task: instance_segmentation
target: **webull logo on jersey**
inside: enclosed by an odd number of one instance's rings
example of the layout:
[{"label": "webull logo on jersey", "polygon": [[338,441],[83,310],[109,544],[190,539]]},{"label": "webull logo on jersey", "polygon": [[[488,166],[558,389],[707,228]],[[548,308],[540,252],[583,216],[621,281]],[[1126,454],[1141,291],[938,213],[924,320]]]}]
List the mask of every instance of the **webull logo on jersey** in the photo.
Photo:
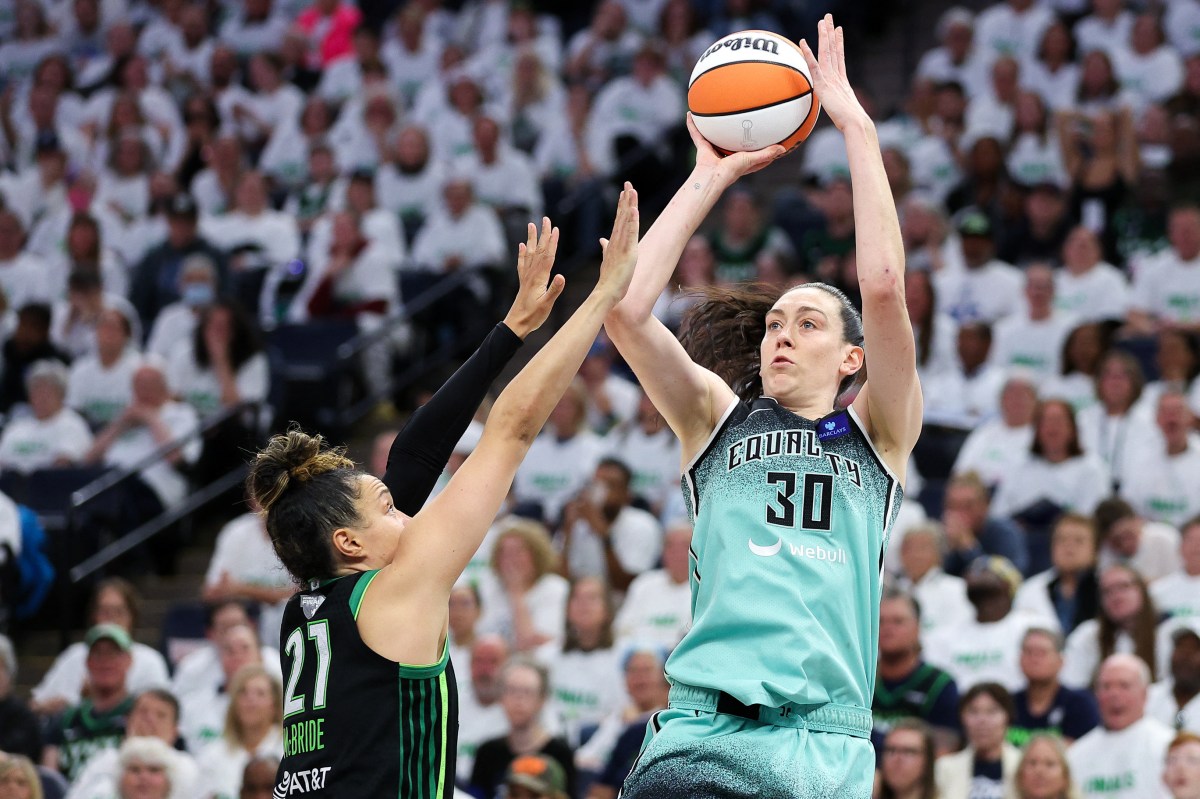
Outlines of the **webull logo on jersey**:
[{"label": "webull logo on jersey", "polygon": [[274,789],[273,796],[278,799],[299,794],[303,794],[324,789],[326,784],[331,767],[327,766],[294,772],[284,771],[280,780]]},{"label": "webull logo on jersey", "polygon": [[[791,556],[802,559],[835,564],[848,564],[848,554],[842,547],[823,547],[819,545],[798,544],[787,544],[786,547]],[[770,557],[784,551],[784,544],[781,538],[775,544],[767,546],[758,545],[750,538],[748,545],[751,552],[760,557]]]}]

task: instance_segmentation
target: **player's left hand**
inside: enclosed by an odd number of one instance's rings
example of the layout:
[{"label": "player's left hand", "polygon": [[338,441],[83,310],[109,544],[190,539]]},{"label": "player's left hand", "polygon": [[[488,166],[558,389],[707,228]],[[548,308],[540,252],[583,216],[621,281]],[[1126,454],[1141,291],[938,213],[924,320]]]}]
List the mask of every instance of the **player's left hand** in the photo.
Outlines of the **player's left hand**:
[{"label": "player's left hand", "polygon": [[818,22],[818,55],[814,56],[807,42],[801,39],[799,46],[806,61],[813,79],[813,86],[816,96],[825,112],[839,130],[845,130],[846,126],[869,118],[853,91],[846,73],[843,28],[835,27],[831,13]]},{"label": "player's left hand", "polygon": [[550,273],[554,263],[559,237],[558,227],[552,227],[549,218],[543,217],[541,231],[531,222],[528,226],[528,238],[526,243],[520,245],[517,265],[519,282],[518,293],[504,322],[517,336],[523,339],[530,333],[536,330],[544,323],[565,285],[565,278],[560,274],[550,278]]}]

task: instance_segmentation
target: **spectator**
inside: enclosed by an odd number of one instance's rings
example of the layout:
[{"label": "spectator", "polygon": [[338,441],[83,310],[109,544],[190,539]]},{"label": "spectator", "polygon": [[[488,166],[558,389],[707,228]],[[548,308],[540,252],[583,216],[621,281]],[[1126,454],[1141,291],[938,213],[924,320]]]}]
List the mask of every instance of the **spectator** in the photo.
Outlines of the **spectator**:
[{"label": "spectator", "polygon": [[1116,799],[1136,799],[1164,796],[1166,792],[1162,779],[1162,764],[1173,735],[1170,729],[1143,715],[1151,672],[1145,662],[1130,654],[1114,654],[1105,660],[1098,673],[1096,692],[1102,724],[1074,743],[1067,752],[1071,769],[1085,797],[1107,796]]},{"label": "spectator", "polygon": [[271,799],[279,764],[279,760],[273,757],[265,756],[256,756],[249,761],[243,771],[239,799]]},{"label": "spectator", "polygon": [[11,413],[15,406],[28,402],[27,375],[30,369],[40,361],[57,361],[65,363],[69,360],[68,355],[54,345],[50,338],[51,310],[48,305],[33,303],[17,309],[15,328],[3,345],[0,361],[4,366],[3,375],[0,379],[0,412]]},{"label": "spectator", "polygon": [[1014,608],[1040,616],[1067,636],[1082,623],[1094,617],[1098,607],[1099,593],[1095,571],[1096,561],[1096,539],[1095,526],[1091,518],[1076,513],[1065,513],[1054,522],[1050,550],[1051,568],[1028,578],[1020,588],[1014,602]]},{"label": "spectator", "polygon": [[1006,230],[998,250],[998,256],[1001,260],[1023,267],[1033,262],[1039,262],[1057,258],[1072,226],[1067,199],[1056,175],[1049,179],[1041,179],[1024,192],[1023,212],[1020,218]]},{"label": "spectator", "polygon": [[971,95],[976,95],[984,90],[986,79],[983,68],[986,60],[978,57],[974,48],[975,28],[975,15],[964,7],[956,6],[946,10],[939,18],[936,29],[939,45],[926,51],[918,62],[914,75],[914,79],[929,79],[935,84],[956,83],[964,87],[969,87]]},{"label": "spectator", "polygon": [[927,731],[932,737],[938,753],[953,752],[959,747],[961,736],[958,715],[959,694],[954,679],[945,671],[922,660],[920,639],[921,607],[911,595],[893,590],[886,593],[881,603],[879,642],[879,658],[872,709],[874,720],[872,740],[886,762],[887,745],[885,741],[903,720],[916,717],[929,726]]},{"label": "spectator", "polygon": [[30,759],[21,755],[0,753],[0,792],[6,797],[12,797],[16,799],[43,799],[44,793],[39,773]]},{"label": "spectator", "polygon": [[1151,420],[1138,403],[1144,387],[1144,376],[1136,360],[1126,352],[1111,350],[1101,358],[1096,377],[1096,395],[1099,402],[1082,410],[1078,420],[1082,444],[1086,452],[1101,458],[1108,468],[1112,478],[1112,485],[1116,490],[1129,473],[1136,450],[1138,431],[1148,426]]},{"label": "spectator", "polygon": [[[326,101],[318,96],[307,100],[295,122],[286,122],[274,127],[260,158],[259,166],[276,186],[304,197],[312,196],[305,185],[317,176],[311,166],[314,150],[320,147],[330,147],[328,139],[333,123],[333,113]],[[336,168],[339,164],[335,160],[336,154],[331,147],[328,151],[330,165]],[[342,162],[343,167],[350,165]]]},{"label": "spectator", "polygon": [[1015,312],[1020,304],[1020,273],[1010,265],[996,258],[992,222],[984,212],[975,207],[961,212],[956,221],[956,229],[960,237],[961,251],[955,255],[961,259],[961,268],[948,265],[936,274],[935,284],[942,311],[961,323],[981,321],[990,324]]},{"label": "spectator", "polygon": [[1024,748],[1037,734],[1047,734],[1064,739],[1068,745],[1083,736],[1100,722],[1092,695],[1086,690],[1068,688],[1060,683],[1059,677],[1063,664],[1064,639],[1061,634],[1050,628],[1033,627],[1026,633],[1021,645],[1021,669],[1027,684],[1013,696],[1016,713],[1008,731],[1008,741],[1019,748]]},{"label": "spectator", "polygon": [[268,391],[268,362],[254,326],[245,313],[229,301],[218,300],[208,305],[201,313],[192,337],[180,341],[171,350],[167,362],[167,377],[172,393],[190,405],[202,419],[239,403],[264,401]]},{"label": "spectator", "polygon": [[1168,657],[1169,675],[1149,687],[1146,705],[1146,716],[1174,729],[1200,734],[1200,619],[1187,619],[1171,632]]},{"label": "spectator", "polygon": [[262,666],[251,664],[238,671],[229,690],[230,699],[222,737],[208,744],[196,757],[201,771],[201,789],[212,794],[231,796],[238,792],[243,772],[248,762],[255,757],[283,758],[283,691],[278,679]]},{"label": "spectator", "polygon": [[149,251],[135,269],[132,277],[130,298],[137,309],[143,325],[149,327],[167,306],[182,299],[183,283],[182,274],[190,256],[198,255],[206,258],[216,276],[215,284],[222,288],[227,280],[227,268],[224,256],[198,232],[196,203],[189,194],[179,194],[172,199],[167,209],[168,236],[164,242]]},{"label": "spectator", "polygon": [[391,261],[394,255],[383,242],[371,242],[356,215],[346,211],[333,213],[328,257],[309,270],[297,301],[301,308],[300,315],[311,319],[352,318],[362,320],[395,314],[400,299]]},{"label": "spectator", "polygon": [[1057,374],[1061,368],[1060,358],[1065,341],[1075,321],[1068,315],[1054,309],[1054,272],[1046,264],[1034,263],[1025,269],[1025,294],[1027,309],[1025,314],[1015,313],[998,322],[994,329],[994,344],[991,355],[998,367],[1006,369],[1018,368],[1030,371],[1039,383]]},{"label": "spectator", "polygon": [[1146,521],[1124,500],[1112,497],[1096,507],[1095,517],[1099,546],[1098,561],[1100,571],[1112,564],[1125,564],[1134,569],[1147,581],[1151,582],[1179,570],[1181,566],[1179,537],[1174,529],[1164,524]]},{"label": "spectator", "polygon": [[[627,730],[636,728],[644,732],[647,723],[652,714],[667,707],[669,685],[664,672],[667,650],[652,645],[634,644],[623,656],[621,667],[624,679],[624,691],[621,697],[610,698],[606,714],[595,731],[576,752],[575,762],[580,771],[593,772],[609,771],[605,767],[615,757],[622,758],[630,754],[616,749],[617,744]],[[614,799],[626,772],[618,783],[602,786],[613,792],[604,799]],[[626,765],[631,768],[637,753],[633,752]],[[589,799],[603,799],[599,795],[592,793]]]},{"label": "spectator", "polygon": [[1108,347],[1108,327],[1103,323],[1093,322],[1078,325],[1069,333],[1063,345],[1061,373],[1048,380],[1041,388],[1042,398],[1067,400],[1077,411],[1092,406],[1096,401],[1096,379],[1100,362]]},{"label": "spectator", "polygon": [[1055,273],[1055,306],[1058,310],[1075,315],[1080,320],[1093,322],[1125,319],[1131,292],[1128,281],[1122,272],[1104,260],[1100,242],[1095,232],[1082,225],[1072,229],[1063,243],[1061,258],[1064,267]]},{"label": "spectator", "polygon": [[706,287],[717,284],[715,255],[708,238],[696,233],[686,244],[671,280],[654,305],[653,314],[674,332],[680,331],[683,317],[688,310],[702,300],[702,292]]},{"label": "spectator", "polygon": [[128,738],[122,746],[119,755],[120,773],[117,788],[117,799],[172,799],[179,779],[176,770],[176,753],[166,744],[155,737]]},{"label": "spectator", "polygon": [[1168,746],[1163,782],[1169,787],[1172,799],[1193,799],[1200,796],[1200,738],[1190,733],[1179,733]]},{"label": "spectator", "polygon": [[539,651],[541,660],[549,666],[549,692],[552,715],[561,723],[567,741],[577,748],[586,729],[593,729],[603,721],[609,708],[619,706],[626,700],[620,680],[619,656],[614,647],[613,621],[615,609],[611,591],[603,579],[594,576],[577,578],[572,582],[567,601],[565,632],[561,651],[551,644]]},{"label": "spectator", "polygon": [[512,643],[517,652],[529,652],[542,645],[551,642],[559,643],[565,627],[565,614],[569,584],[557,572],[557,557],[545,528],[536,522],[514,519],[502,524],[494,545],[491,561],[492,569],[480,583],[485,618],[480,625],[484,631],[499,633]]},{"label": "spectator", "polygon": [[[427,15],[417,6],[403,6],[394,17],[396,34],[389,37],[381,46],[379,56],[387,66],[387,71],[393,84],[399,88],[403,100],[410,108],[423,85],[427,85],[436,81],[444,43],[425,25]],[[360,39],[356,36],[356,51]]]},{"label": "spectator", "polygon": [[1179,52],[1165,42],[1158,15],[1145,11],[1135,18],[1127,48],[1120,48],[1114,51],[1114,64],[1123,89],[1131,93],[1137,107],[1144,109],[1149,103],[1160,103],[1174,96],[1183,84],[1183,64]]},{"label": "spectator", "polygon": [[244,6],[222,23],[219,33],[220,40],[244,57],[256,52],[274,52],[281,48],[288,23],[286,17],[276,11],[271,0],[248,0]]},{"label": "spectator", "polygon": [[[238,183],[248,167],[242,144],[232,133],[223,130],[203,155],[206,167],[195,175],[190,187],[190,193],[201,214],[206,216],[226,213],[233,208]],[[232,92],[240,87],[231,87],[228,91]]]},{"label": "spectator", "polygon": [[[679,490],[680,468],[680,450],[678,441],[646,394],[640,390],[635,394],[638,398],[635,415],[628,420],[623,429],[616,430],[616,440],[612,442],[612,452],[621,454],[632,472],[631,489],[640,502],[648,505],[650,511],[660,518],[669,501]],[[605,380],[605,385],[621,378],[611,376]]]},{"label": "spectator", "polygon": [[92,436],[87,424],[76,412],[65,405],[69,377],[68,368],[56,361],[45,360],[34,363],[27,373],[26,381],[32,415],[16,418],[5,427],[0,437],[0,470],[27,473],[42,469],[71,466],[81,461],[92,445]]},{"label": "spectator", "polygon": [[362,14],[357,7],[339,0],[313,0],[312,4],[296,18],[296,27],[307,37],[308,49],[306,63],[309,68],[316,69],[327,67],[339,60],[351,56],[353,52],[353,34],[362,21]]},{"label": "spectator", "polygon": [[588,394],[587,420],[589,428],[602,437],[616,428],[626,429],[632,422],[637,413],[641,394],[636,384],[613,371],[616,353],[610,342],[602,337],[594,343],[580,367],[579,374]]},{"label": "spectator", "polygon": [[1017,469],[1032,445],[1033,437],[1032,421],[1037,404],[1037,386],[1029,374],[1018,370],[1007,377],[1000,395],[1000,417],[982,422],[968,435],[954,462],[953,475],[976,474],[985,487],[993,491],[1011,474]]},{"label": "spectator", "polygon": [[66,281],[66,299],[55,302],[52,307],[51,338],[55,345],[61,348],[72,360],[93,354],[96,348],[95,331],[101,311],[106,308],[115,308],[128,316],[132,320],[131,329],[139,342],[141,327],[136,318],[136,312],[125,298],[104,290],[100,275],[91,269],[71,272]]},{"label": "spectator", "polygon": [[219,532],[205,576],[201,599],[210,603],[237,601],[254,603],[260,618],[260,630],[264,640],[273,641],[277,639],[282,618],[282,605],[294,592],[296,587],[278,558],[266,529],[264,516],[254,509],[225,524]]},{"label": "spectator", "polygon": [[1033,736],[1025,748],[1017,770],[1016,791],[1019,799],[1079,799],[1080,795],[1077,787],[1073,781],[1066,749],[1060,739],[1051,735],[1039,733]]},{"label": "spectator", "polygon": [[653,642],[671,649],[680,641],[691,624],[691,600],[689,552],[692,533],[691,525],[685,522],[677,522],[667,526],[663,536],[662,568],[645,571],[635,577],[630,584],[614,623],[616,638],[622,644],[641,642]]},{"label": "spectator", "polygon": [[163,761],[171,767],[169,799],[185,799],[193,795],[199,776],[197,765],[192,756],[175,748],[179,738],[179,703],[171,693],[163,689],[151,689],[135,697],[125,725],[125,737],[120,749],[106,749],[91,757],[85,770],[75,781],[65,799],[99,799],[117,795],[119,785],[125,777],[124,749],[134,740],[142,741],[153,739],[163,742],[171,756]]},{"label": "spectator", "polygon": [[587,394],[583,382],[577,379],[568,389],[551,414],[547,426],[534,442],[514,481],[514,491],[519,501],[541,503],[542,517],[552,524],[556,524],[566,504],[583,489],[593,477],[604,450],[604,441],[586,428]]},{"label": "spectator", "polygon": [[603,458],[597,466],[592,481],[564,508],[561,538],[566,573],[571,577],[597,576],[617,590],[624,591],[636,576],[652,568],[659,560],[662,547],[662,527],[649,511],[632,506],[633,496],[630,488],[632,473],[625,463],[614,458]]},{"label": "spectator", "polygon": [[10,308],[20,308],[30,303],[53,301],[54,295],[49,268],[43,259],[26,248],[27,238],[24,223],[14,211],[0,208],[0,287]]},{"label": "spectator", "polygon": [[574,82],[583,82],[593,89],[609,82],[615,75],[626,73],[642,38],[628,26],[627,15],[622,4],[616,0],[607,0],[596,5],[590,26],[576,33],[567,44],[566,63],[564,71],[567,78]]},{"label": "spectator", "polygon": [[263,648],[254,627],[246,624],[239,624],[222,629],[215,643],[219,662],[219,682],[204,674],[204,682],[185,687],[187,691],[181,698],[180,726],[182,735],[191,751],[199,752],[221,736],[226,724],[226,717],[234,695],[232,689],[242,668],[249,666],[262,666],[274,679],[279,680],[278,652],[267,650],[277,656],[275,661],[264,661],[262,654]]},{"label": "spectator", "polygon": [[118,747],[124,734],[126,718],[133,706],[133,697],[127,689],[127,676],[132,666],[132,641],[126,629],[114,623],[101,623],[90,628],[86,637],[87,695],[79,703],[67,708],[61,718],[50,730],[42,765],[58,770],[72,782],[82,774],[90,759],[104,749]]},{"label": "spectator", "polygon": [[911,593],[918,606],[929,609],[938,608],[937,613],[925,613],[920,620],[922,637],[933,634],[940,629],[953,628],[974,618],[976,612],[967,599],[966,585],[961,577],[947,574],[942,568],[946,547],[944,528],[936,522],[926,522],[905,528],[902,538],[897,542],[902,574],[897,582]]},{"label": "spectator", "polygon": [[1181,566],[1179,570],[1164,575],[1151,583],[1150,591],[1156,609],[1170,618],[1200,616],[1200,515],[1185,521],[1180,528],[1180,542],[1179,551]]},{"label": "spectator", "polygon": [[944,499],[942,520],[948,547],[943,564],[946,573],[961,577],[969,565],[982,555],[1001,555],[1024,573],[1029,561],[1029,555],[1024,537],[1017,527],[993,511],[1015,476],[1004,483],[995,503],[990,507],[987,489],[977,475],[967,474],[951,478],[947,485]]},{"label": "spectator", "polygon": [[1113,565],[1101,569],[1099,576],[1100,610],[1097,618],[1081,623],[1067,639],[1061,680],[1066,686],[1087,689],[1097,677],[1097,667],[1114,653],[1134,654],[1152,668],[1156,662],[1155,626],[1157,615],[1143,579],[1137,572],[1127,566]]},{"label": "spectator", "polygon": [[430,271],[439,275],[452,273],[461,269],[480,269],[494,267],[505,257],[504,233],[499,218],[491,208],[476,201],[469,178],[456,174],[445,181],[443,192],[445,204],[429,215],[416,237],[411,254],[412,263],[416,268]]},{"label": "spectator", "polygon": [[1091,0],[1092,13],[1077,22],[1075,28],[1075,36],[1078,42],[1080,52],[1101,51],[1112,52],[1126,45],[1129,40],[1134,21],[1134,14],[1125,8],[1125,4],[1119,0]]},{"label": "spectator", "polygon": [[[224,600],[206,606],[205,642],[193,649],[181,658],[172,658],[175,663],[172,685],[172,690],[181,703],[187,704],[192,693],[218,693],[224,683],[228,683],[243,658],[253,661],[253,657],[243,652],[232,657],[222,658],[220,643],[233,627],[245,626],[253,630],[253,622],[242,603],[235,600]],[[274,669],[279,668],[279,654],[273,645],[261,646],[261,662]],[[226,675],[222,664],[226,661],[234,663]]]},{"label": "spectator", "polygon": [[1194,379],[1200,374],[1200,338],[1181,330],[1167,328],[1158,332],[1155,363],[1159,378],[1146,384],[1140,402],[1148,408],[1157,410],[1157,402],[1165,392],[1173,390],[1188,397],[1194,412],[1200,404],[1200,389]]},{"label": "spectator", "polygon": [[[60,653],[41,681],[32,691],[32,705],[39,714],[51,716],[80,701],[87,677],[88,644],[75,642]],[[93,592],[88,612],[88,621],[92,626],[115,624],[131,635],[138,626],[140,615],[140,597],[132,584],[122,578],[112,577],[101,581]],[[169,682],[166,663],[159,651],[133,640],[131,649],[132,661],[127,684],[128,691],[132,694],[156,687],[166,687]]]},{"label": "spectator", "polygon": [[508,723],[508,732],[503,736],[486,741],[479,747],[473,768],[470,783],[472,789],[485,799],[494,799],[511,764],[518,758],[531,755],[544,755],[556,761],[565,772],[568,796],[574,796],[575,784],[575,770],[572,750],[563,738],[554,737],[546,730],[540,719],[543,708],[548,698],[549,685],[547,671],[535,661],[518,657],[513,659],[505,666],[502,678],[503,684],[501,700]]},{"label": "spectator", "polygon": [[1044,527],[1059,513],[1067,509],[1090,514],[1107,493],[1108,481],[1104,467],[1097,461],[1087,456],[1082,448],[1073,410],[1070,405],[1060,400],[1044,400],[1038,404],[1034,417],[1034,441],[1029,454],[1018,470],[1002,483],[992,504],[993,512],[1000,516],[1023,518],[1028,526]]},{"label": "spectator", "polygon": [[163,307],[154,320],[146,346],[146,353],[166,360],[172,349],[178,342],[191,339],[195,332],[198,318],[201,312],[216,301],[218,293],[218,275],[215,263],[204,254],[195,254],[184,259],[179,272],[177,289],[180,299]]},{"label": "spectator", "polygon": [[1038,94],[1049,111],[1055,112],[1072,106],[1077,92],[1079,77],[1078,53],[1076,40],[1068,24],[1061,20],[1056,20],[1043,32],[1034,57],[1022,63],[1022,86]]},{"label": "spectator", "polygon": [[935,758],[935,742],[932,732],[926,724],[916,719],[901,719],[889,730],[882,749],[876,795],[877,799],[935,799],[938,795],[934,772]]},{"label": "spectator", "polygon": [[1021,751],[1004,740],[1015,715],[1012,697],[1002,685],[992,682],[983,682],[974,686],[965,693],[960,703],[960,715],[968,746],[961,752],[944,756],[935,763],[935,776],[939,794],[949,797],[968,796],[984,790],[991,796],[1013,794]]},{"label": "spectator", "polygon": [[442,201],[443,169],[440,161],[431,158],[429,138],[425,128],[410,124],[400,130],[386,159],[375,172],[375,192],[381,207],[397,214],[403,224],[408,241],[412,241],[416,232],[426,219],[434,215]]},{"label": "spectator", "polygon": [[92,425],[98,428],[108,424],[128,406],[132,399],[132,376],[143,360],[135,345],[131,343],[133,329],[130,318],[121,311],[113,308],[101,309],[96,325],[95,336],[96,344],[95,353],[76,360],[70,369],[65,400],[67,405],[79,413]]},{"label": "spectator", "polygon": [[478,200],[492,207],[510,230],[523,230],[526,223],[541,217],[543,205],[541,190],[536,178],[537,170],[529,156],[513,147],[501,137],[500,125],[494,118],[480,114],[473,119],[474,152],[461,157],[454,171],[471,175],[473,191]]},{"label": "spectator", "polygon": [[957,327],[953,319],[943,313],[938,312],[933,280],[929,272],[924,270],[908,270],[905,275],[906,305],[917,343],[917,355],[918,371],[922,380],[927,382],[931,376],[943,374],[956,368],[955,357],[955,345]]},{"label": "spectator", "polygon": [[1197,261],[1200,257],[1200,207],[1185,204],[1174,207],[1169,215],[1168,234],[1170,246],[1144,265],[1135,282],[1129,317],[1129,327],[1134,333],[1149,334],[1164,326],[1176,326],[1195,332],[1200,328],[1200,271],[1197,267]]},{"label": "spectator", "polygon": [[17,671],[17,658],[11,642],[8,637],[0,635],[0,752],[23,756],[33,760],[40,759],[42,748],[42,731],[39,721],[27,704],[15,694],[13,689]]},{"label": "spectator", "polygon": [[457,752],[457,772],[459,781],[465,785],[469,780],[478,748],[483,742],[505,734],[508,724],[502,702],[502,672],[508,657],[508,645],[499,635],[481,635],[470,650],[469,667],[470,680],[460,687],[460,723]]},{"label": "spectator", "polygon": [[1122,484],[1122,495],[1146,519],[1179,527],[1188,519],[1200,512],[1200,498],[1194,489],[1200,482],[1200,440],[1195,433],[1195,417],[1182,393],[1168,389],[1158,400],[1156,418],[1165,448],[1148,441],[1139,457],[1133,460],[1134,466]]},{"label": "spectator", "polygon": [[482,614],[482,600],[476,583],[460,580],[451,590],[448,602],[448,644],[451,662],[458,663],[460,668],[471,661],[471,651],[479,638],[478,627]]},{"label": "spectator", "polygon": [[1012,600],[1021,582],[1020,574],[1010,562],[1000,556],[983,556],[974,561],[966,575],[968,598],[976,610],[976,619],[952,629],[946,628],[924,641],[924,653],[929,662],[947,671],[954,679],[960,691],[983,682],[994,681],[1018,690],[1023,681],[1019,666],[1020,643],[1028,629],[1039,622],[1039,618],[1012,611]]},{"label": "spectator", "polygon": [[927,422],[958,428],[973,428],[998,410],[998,401],[1005,378],[1004,373],[989,361],[992,342],[992,328],[985,323],[966,322],[959,325],[956,343],[957,369],[929,377],[923,386],[926,398],[925,417]]},{"label": "spectator", "polygon": [[565,770],[554,758],[543,755],[524,755],[514,759],[508,767],[501,791],[503,795],[512,799],[569,799],[567,776]]}]

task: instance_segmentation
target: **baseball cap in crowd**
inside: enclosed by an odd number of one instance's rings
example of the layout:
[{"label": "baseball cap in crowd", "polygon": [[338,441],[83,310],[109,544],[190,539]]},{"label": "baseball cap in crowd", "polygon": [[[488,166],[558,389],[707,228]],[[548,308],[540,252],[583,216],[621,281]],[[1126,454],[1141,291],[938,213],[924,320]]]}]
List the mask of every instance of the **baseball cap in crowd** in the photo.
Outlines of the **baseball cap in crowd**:
[{"label": "baseball cap in crowd", "polygon": [[1022,583],[1022,576],[1019,570],[1006,557],[995,555],[985,555],[977,558],[971,562],[964,577],[968,577],[977,574],[990,574],[999,578],[1008,587],[1010,596],[1015,596]]},{"label": "baseball cap in crowd", "polygon": [[185,217],[194,219],[197,215],[198,210],[195,201],[190,194],[183,192],[179,192],[172,197],[167,206],[167,215],[174,217]]},{"label": "baseball cap in crowd", "polygon": [[991,235],[992,231],[991,221],[987,214],[977,208],[972,207],[963,210],[955,220],[957,232],[963,236],[978,236],[987,237]]},{"label": "baseball cap in crowd", "polygon": [[109,640],[116,644],[122,651],[129,652],[132,647],[132,641],[128,632],[119,625],[111,623],[101,623],[90,628],[85,637],[85,643],[89,649],[100,640]]},{"label": "baseball cap in crowd", "polygon": [[506,786],[524,788],[535,793],[541,799],[567,799],[565,772],[561,765],[551,758],[541,755],[527,755],[516,758],[510,765],[505,781]]}]

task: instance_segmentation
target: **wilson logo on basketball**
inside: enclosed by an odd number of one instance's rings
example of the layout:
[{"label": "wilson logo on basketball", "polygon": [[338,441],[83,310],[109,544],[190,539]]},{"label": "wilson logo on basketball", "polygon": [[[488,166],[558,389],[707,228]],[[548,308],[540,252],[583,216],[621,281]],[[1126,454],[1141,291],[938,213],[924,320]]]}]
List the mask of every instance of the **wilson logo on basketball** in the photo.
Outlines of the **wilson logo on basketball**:
[{"label": "wilson logo on basketball", "polygon": [[711,47],[698,59],[701,63],[710,56],[724,48],[736,52],[744,48],[767,52],[775,55],[779,55],[778,42],[763,38],[740,37],[727,39],[717,43]]}]

